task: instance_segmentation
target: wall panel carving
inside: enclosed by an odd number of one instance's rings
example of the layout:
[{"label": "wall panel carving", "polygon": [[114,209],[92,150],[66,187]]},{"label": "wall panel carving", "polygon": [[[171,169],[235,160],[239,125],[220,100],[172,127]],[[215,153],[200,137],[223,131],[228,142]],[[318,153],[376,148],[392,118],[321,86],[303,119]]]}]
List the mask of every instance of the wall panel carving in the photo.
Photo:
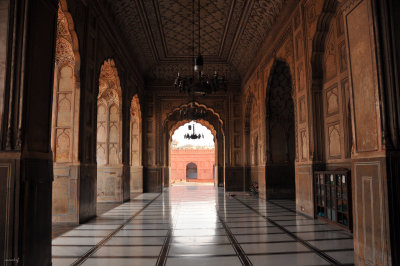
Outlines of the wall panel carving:
[{"label": "wall panel carving", "polygon": [[[368,5],[367,1],[363,1],[356,9],[346,16],[347,24],[348,40],[350,59],[349,57],[350,68],[352,75],[351,79],[353,98],[353,110],[356,139],[356,152],[362,152],[373,151],[377,150],[379,145],[378,140],[378,116],[376,106],[376,88],[378,87],[375,67],[376,61],[374,51],[370,34],[371,30],[370,21],[368,14]],[[359,73],[363,73],[361,76]]]},{"label": "wall panel carving", "polygon": [[300,143],[301,147],[301,160],[303,161],[307,160],[307,154],[308,150],[307,143],[307,136],[306,131],[301,131],[300,134],[301,139]]},{"label": "wall panel carving", "polygon": [[323,66],[324,72],[322,88],[323,106],[324,142],[323,148],[325,156],[324,162],[328,165],[334,161],[343,163],[343,167],[350,168],[349,156],[351,147],[347,143],[352,130],[346,124],[351,123],[348,119],[348,96],[346,99],[346,95],[349,91],[341,87],[343,80],[347,80],[348,73],[345,53],[347,52],[346,44],[344,38],[344,34],[337,33],[340,29],[337,28],[340,20],[343,20],[340,9],[337,9],[333,15],[329,24],[329,28],[324,45],[324,55]]},{"label": "wall panel carving", "polygon": [[336,76],[337,72],[336,56],[335,37],[334,30],[333,26],[331,26],[331,30],[328,34],[328,36],[326,42],[324,60],[324,80],[326,81],[331,79]]},{"label": "wall panel carving", "polygon": [[303,41],[303,35],[301,31],[297,33],[296,38],[295,44],[296,46],[296,55],[297,59],[300,59],[303,55],[304,48]]},{"label": "wall panel carving", "polygon": [[[347,53],[346,46],[345,42],[343,42],[339,44],[339,48],[338,49],[339,53],[339,57],[340,69],[341,72],[346,71],[348,70],[347,59]],[[339,20],[341,20],[340,18]]]},{"label": "wall panel carving", "polygon": [[306,111],[307,111],[306,109],[305,96],[301,96],[303,97],[300,97],[299,102],[299,121],[300,123],[304,123],[306,120]]},{"label": "wall panel carving", "polygon": [[354,248],[356,254],[355,263],[362,265],[390,265],[387,255],[388,239],[389,240],[387,222],[385,212],[387,211],[385,200],[386,191],[384,178],[381,174],[383,164],[379,161],[374,162],[355,162],[354,167],[353,194],[355,199],[354,208],[354,236],[355,244]]},{"label": "wall panel carving", "polygon": [[339,103],[338,90],[336,86],[335,87],[328,89],[326,93],[326,104],[327,102],[326,115],[329,116],[335,114],[337,114],[339,111]]},{"label": "wall panel carving", "polygon": [[329,153],[329,157],[331,158],[340,157],[341,153],[341,143],[340,128],[338,123],[333,125],[328,126],[328,133]]},{"label": "wall panel carving", "polygon": [[305,83],[305,75],[303,67],[303,63],[300,63],[297,67],[297,80],[298,90],[301,91],[305,88],[306,84]]},{"label": "wall panel carving", "polygon": [[114,60],[108,59],[102,64],[99,81],[97,132],[97,148],[96,152],[97,162],[97,200],[101,202],[119,202],[123,201],[123,186],[122,181],[123,177],[122,156],[122,91],[117,69]]}]

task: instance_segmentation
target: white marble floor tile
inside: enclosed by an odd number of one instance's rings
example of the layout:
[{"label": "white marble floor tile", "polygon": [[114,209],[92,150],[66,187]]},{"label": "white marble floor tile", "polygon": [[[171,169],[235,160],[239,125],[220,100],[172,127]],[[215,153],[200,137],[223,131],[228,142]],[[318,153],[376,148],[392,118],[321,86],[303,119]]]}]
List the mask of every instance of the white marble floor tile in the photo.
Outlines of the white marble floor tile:
[{"label": "white marble floor tile", "polygon": [[338,261],[343,264],[353,264],[354,262],[354,252],[352,251],[336,251],[332,252],[327,252],[328,255],[332,257]]},{"label": "white marble floor tile", "polygon": [[104,230],[113,230],[119,227],[121,225],[103,224],[83,224],[75,228],[75,230],[85,230],[89,229]]},{"label": "white marble floor tile", "polygon": [[240,261],[237,256],[225,256],[221,257],[183,257],[175,258],[177,257],[167,258],[166,265],[169,266],[239,266],[243,264]]},{"label": "white marble floor tile", "polygon": [[82,256],[88,251],[95,246],[52,246],[52,256],[65,257],[80,257]]},{"label": "white marble floor tile", "polygon": [[170,224],[128,224],[122,228],[125,229],[137,229],[135,230],[142,229],[150,229],[167,230],[171,227]]},{"label": "white marble floor tile", "polygon": [[160,246],[103,246],[92,255],[92,257],[127,257],[131,256],[133,257],[150,256],[154,256],[158,257],[160,253],[162,247]]},{"label": "white marble floor tile", "polygon": [[283,243],[267,243],[241,244],[242,247],[246,254],[257,254],[278,253],[287,253],[304,252],[311,251],[310,249],[300,243],[296,242],[285,242]]},{"label": "white marble floor tile", "polygon": [[111,245],[158,245],[162,246],[165,240],[165,237],[112,237],[112,238],[108,240],[105,244],[106,246]]},{"label": "white marble floor tile", "polygon": [[206,236],[221,235],[225,235],[225,230],[223,229],[199,229],[195,228],[197,229],[188,229],[174,230],[172,233],[173,236]]},{"label": "white marble floor tile", "polygon": [[79,258],[52,258],[52,266],[70,266],[73,262],[77,260]]},{"label": "white marble floor tile", "polygon": [[81,265],[88,266],[153,266],[156,264],[157,260],[156,258],[89,258]]},{"label": "white marble floor tile", "polygon": [[305,240],[316,240],[318,239],[327,240],[335,238],[351,238],[345,232],[341,231],[326,231],[324,232],[305,232],[293,233],[296,235],[301,238]]},{"label": "white marble floor tile", "polygon": [[284,241],[291,242],[295,240],[290,236],[286,234],[262,234],[260,235],[235,235],[236,240],[240,243],[253,242],[273,242]]},{"label": "white marble floor tile", "polygon": [[224,245],[199,245],[198,243],[194,245],[189,245],[175,244],[171,245],[170,248],[168,255],[171,256],[181,256],[202,255],[234,255],[236,254],[234,249],[233,248],[230,244]]},{"label": "white marble floor tile", "polygon": [[101,237],[59,237],[52,240],[52,245],[95,245],[105,238]]},{"label": "white marble floor tile", "polygon": [[183,236],[179,237],[172,237],[172,243],[184,243],[188,244],[193,243],[230,243],[230,242],[227,236],[189,236],[181,237]]},{"label": "white marble floor tile", "polygon": [[340,239],[336,240],[332,240],[314,241],[309,241],[307,242],[321,250],[327,250],[344,249],[348,249],[352,250],[354,246],[353,239]]},{"label": "white marble floor tile", "polygon": [[255,228],[231,228],[231,232],[236,235],[239,234],[266,234],[283,233],[284,231],[277,227],[257,227]]},{"label": "white marble floor tile", "polygon": [[261,255],[249,256],[250,259],[254,266],[289,266],[312,265],[331,265],[319,256],[314,253],[302,253],[300,254],[288,254],[266,255]]},{"label": "white marble floor tile", "polygon": [[74,229],[62,235],[65,237],[72,237],[70,236],[77,237],[105,237],[109,235],[112,231],[113,230],[83,230],[79,229],[79,230]]},{"label": "white marble floor tile", "polygon": [[123,236],[127,237],[136,236],[166,236],[168,231],[169,230],[122,230],[115,234],[115,236]]}]

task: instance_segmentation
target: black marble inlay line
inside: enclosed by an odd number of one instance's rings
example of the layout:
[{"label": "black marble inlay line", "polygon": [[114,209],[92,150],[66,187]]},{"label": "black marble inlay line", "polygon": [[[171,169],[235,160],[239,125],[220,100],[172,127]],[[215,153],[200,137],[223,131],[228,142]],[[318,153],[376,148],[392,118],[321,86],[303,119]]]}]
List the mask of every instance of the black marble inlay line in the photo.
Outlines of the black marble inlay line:
[{"label": "black marble inlay line", "polygon": [[[276,227],[274,225],[262,226],[250,226],[252,225],[246,226],[236,226],[232,227],[233,223],[229,222],[227,222],[228,225],[233,228],[238,229],[258,229],[263,228],[261,229],[268,228],[272,228]],[[222,230],[222,227],[221,228]]]},{"label": "black marble inlay line", "polygon": [[171,241],[172,231],[173,229],[171,228],[168,232],[167,236],[166,237],[163,245],[161,249],[160,254],[157,261],[156,266],[164,266],[166,263],[168,253]]},{"label": "black marble inlay line", "polygon": [[[94,258],[101,259],[114,259],[118,258],[131,259],[155,259],[159,257],[157,256],[133,256],[135,255],[129,256],[123,255],[113,256],[107,255],[109,256],[91,256],[90,259]],[[76,258],[76,256],[51,256],[54,258],[59,258],[57,259],[64,258]],[[72,265],[74,265],[73,263]]]},{"label": "black marble inlay line", "polygon": [[[144,244],[110,244],[106,244],[102,246],[111,247],[162,247],[162,245]],[[85,245],[87,246],[81,245],[74,245],[68,244],[70,245],[51,245],[54,247],[82,247],[95,246],[93,245]]]},{"label": "black marble inlay line", "polygon": [[291,209],[273,201],[268,201],[271,203],[279,207],[287,210],[291,212],[295,212],[298,216],[299,215],[309,218],[309,217],[299,212],[295,209]]},{"label": "black marble inlay line", "polygon": [[[217,211],[217,214],[218,218],[223,226],[230,241],[234,249],[243,265],[248,266],[253,265],[250,260],[246,255],[245,253],[228,227],[225,223],[225,222],[222,218]],[[216,206],[217,208],[219,207],[217,206]]]},{"label": "black marble inlay line", "polygon": [[237,257],[237,255],[231,254],[208,254],[204,255],[202,254],[191,254],[189,255],[169,255],[168,258],[210,258],[227,257]]},{"label": "black marble inlay line", "polygon": [[348,240],[353,238],[350,237],[339,237],[335,238],[322,238],[316,239],[306,240],[309,241],[324,241],[339,240]]},{"label": "black marble inlay line", "polygon": [[[297,227],[310,226],[321,226],[330,225],[328,224],[319,224],[311,223],[309,224],[281,224],[281,225],[286,227],[293,226]],[[339,230],[338,228],[337,230]]]},{"label": "black marble inlay line", "polygon": [[127,220],[109,234],[108,236],[98,243],[81,257],[72,264],[71,265],[71,266],[75,266],[80,265],[85,261],[101,247],[112,237],[123,228],[123,227],[129,223],[138,215],[150,205],[157,199],[160,197],[161,193],[160,194],[150,201],[139,210]]},{"label": "black marble inlay line", "polygon": [[[289,232],[296,233],[313,233],[330,232],[341,232],[341,230],[314,230],[310,231],[291,231]],[[246,232],[242,233],[235,233],[235,235],[257,235],[261,233],[259,232]],[[282,232],[264,232],[261,234],[270,235],[282,234]],[[280,227],[279,228],[280,230]]]},{"label": "black marble inlay line", "polygon": [[312,250],[318,255],[325,260],[333,265],[342,265],[340,262],[330,256],[319,249],[310,244],[306,241],[296,235],[277,223],[269,218],[265,216],[257,210],[241,200],[235,197],[232,197],[242,204],[260,215],[260,216],[265,218],[266,219],[271,223],[275,225],[285,232],[293,238],[304,245]]},{"label": "black marble inlay line", "polygon": [[[312,253],[316,253],[312,250],[307,250],[309,251],[286,251],[268,252],[259,252],[253,253],[249,252],[245,254],[248,256],[259,255],[288,255],[295,254]],[[353,251],[353,249],[332,249],[328,250],[323,250],[323,252],[338,252]],[[340,265],[342,265],[341,263]]]}]

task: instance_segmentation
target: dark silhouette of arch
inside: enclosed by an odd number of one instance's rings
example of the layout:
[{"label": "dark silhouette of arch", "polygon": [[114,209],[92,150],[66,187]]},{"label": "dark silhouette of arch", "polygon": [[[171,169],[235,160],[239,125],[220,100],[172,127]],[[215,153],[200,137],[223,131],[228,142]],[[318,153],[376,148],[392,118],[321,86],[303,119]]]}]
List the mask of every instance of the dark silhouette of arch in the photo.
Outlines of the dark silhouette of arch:
[{"label": "dark silhouette of arch", "polygon": [[312,161],[320,161],[324,159],[324,138],[325,136],[324,127],[319,125],[323,123],[324,119],[323,112],[322,88],[323,84],[323,59],[325,48],[325,42],[328,34],[331,21],[337,9],[338,1],[336,0],[325,0],[321,14],[318,19],[316,31],[312,41],[311,67],[312,71],[311,99],[312,111],[312,121],[313,125],[311,133],[313,137],[310,138],[310,150],[313,155]]},{"label": "dark silhouette of arch", "polygon": [[197,169],[197,165],[195,163],[191,162],[186,165],[186,179],[197,179],[198,177]]},{"label": "dark silhouette of arch", "polygon": [[266,107],[267,115],[267,119],[266,123],[267,129],[267,154],[266,177],[266,195],[268,199],[285,198],[295,198],[295,171],[294,167],[295,153],[295,127],[294,104],[292,96],[292,83],[290,69],[286,62],[277,60],[271,71],[267,91]]}]

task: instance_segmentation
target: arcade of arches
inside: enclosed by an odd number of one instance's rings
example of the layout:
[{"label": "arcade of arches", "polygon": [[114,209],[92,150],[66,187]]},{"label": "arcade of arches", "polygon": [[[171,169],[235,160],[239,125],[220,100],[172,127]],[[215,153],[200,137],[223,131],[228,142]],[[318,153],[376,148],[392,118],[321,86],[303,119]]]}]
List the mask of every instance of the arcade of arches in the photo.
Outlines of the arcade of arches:
[{"label": "arcade of arches", "polygon": [[[356,265],[400,265],[400,67],[400,2],[396,0],[313,0],[201,1],[201,51],[204,57],[204,71],[209,73],[215,70],[226,77],[228,90],[193,98],[174,89],[172,85],[177,72],[186,75],[192,73],[192,50],[200,46],[192,38],[192,1],[96,0],[2,0],[0,4],[0,265],[51,265],[51,224],[80,225],[96,218],[96,204],[136,204],[133,195],[164,195],[169,192],[171,135],[177,127],[192,120],[186,113],[201,110],[202,117],[196,120],[212,130],[215,141],[214,187],[210,187],[219,207],[229,205],[232,211],[240,203],[259,214],[330,264],[339,263],[333,255],[296,233],[264,216],[263,211],[252,206],[274,206],[299,217],[328,224],[351,235],[353,245],[350,249]],[[221,221],[242,265],[251,265],[253,259],[238,241],[221,217]],[[157,264],[168,263],[168,246],[174,234],[170,233],[163,244]],[[105,243],[104,239],[73,265],[83,262]],[[256,200],[244,193],[250,191],[258,193]]]}]

